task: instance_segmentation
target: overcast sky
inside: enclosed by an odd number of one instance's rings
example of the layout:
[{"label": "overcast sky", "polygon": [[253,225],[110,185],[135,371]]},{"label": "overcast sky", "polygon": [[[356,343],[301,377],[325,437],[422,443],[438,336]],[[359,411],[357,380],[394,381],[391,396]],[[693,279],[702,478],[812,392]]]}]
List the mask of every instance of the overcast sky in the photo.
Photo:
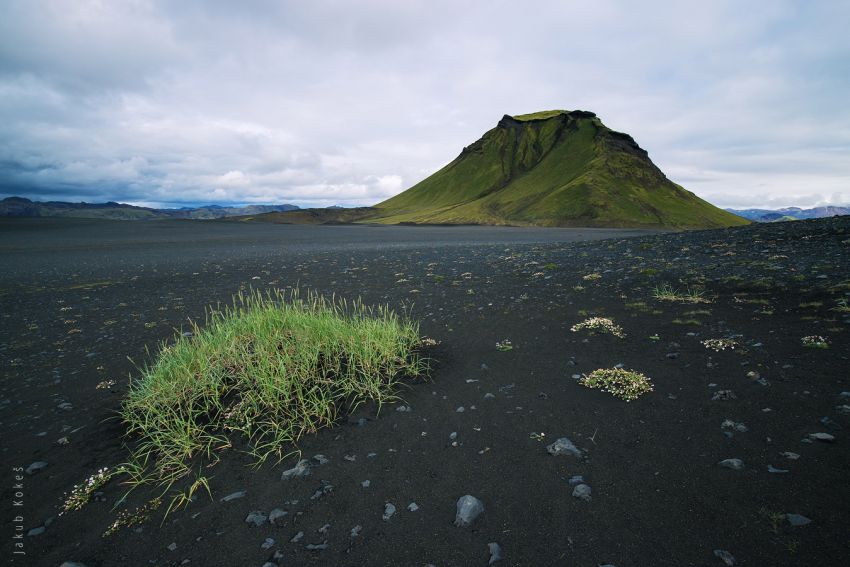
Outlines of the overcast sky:
[{"label": "overcast sky", "polygon": [[669,178],[715,204],[728,207],[850,204],[850,2],[844,0],[743,2],[739,0],[538,2],[378,1],[74,1],[2,0],[0,22],[0,197],[19,195],[41,200],[117,201],[156,206],[203,204],[290,203],[306,206],[371,205],[406,189],[444,165],[506,115],[558,108],[592,110],[611,128],[631,134]]}]

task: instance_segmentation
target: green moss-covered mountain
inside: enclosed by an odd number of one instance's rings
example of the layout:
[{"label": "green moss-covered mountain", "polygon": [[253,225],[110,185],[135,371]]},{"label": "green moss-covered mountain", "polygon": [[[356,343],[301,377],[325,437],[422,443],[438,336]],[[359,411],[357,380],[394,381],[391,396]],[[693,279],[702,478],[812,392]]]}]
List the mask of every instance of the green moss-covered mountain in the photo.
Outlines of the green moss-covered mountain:
[{"label": "green moss-covered mountain", "polygon": [[555,110],[516,116],[504,116],[498,125],[462,151],[456,159],[432,175],[406,191],[377,205],[361,222],[395,223],[502,224],[561,226],[712,228],[748,224],[747,220],[713,206],[668,179],[629,135],[609,130],[593,112]]}]

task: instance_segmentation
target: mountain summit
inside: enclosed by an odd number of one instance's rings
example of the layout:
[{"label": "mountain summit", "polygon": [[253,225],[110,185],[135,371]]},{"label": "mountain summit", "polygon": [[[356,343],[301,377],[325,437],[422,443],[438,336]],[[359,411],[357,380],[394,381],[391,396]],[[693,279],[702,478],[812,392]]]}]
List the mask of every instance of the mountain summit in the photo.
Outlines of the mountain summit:
[{"label": "mountain summit", "polygon": [[631,136],[608,129],[593,112],[552,110],[516,116],[505,115],[496,126],[463,150],[456,159],[429,177],[402,193],[376,205],[367,221],[381,223],[516,224],[521,225],[564,226],[710,228],[748,224],[746,220],[714,206],[669,180]]}]

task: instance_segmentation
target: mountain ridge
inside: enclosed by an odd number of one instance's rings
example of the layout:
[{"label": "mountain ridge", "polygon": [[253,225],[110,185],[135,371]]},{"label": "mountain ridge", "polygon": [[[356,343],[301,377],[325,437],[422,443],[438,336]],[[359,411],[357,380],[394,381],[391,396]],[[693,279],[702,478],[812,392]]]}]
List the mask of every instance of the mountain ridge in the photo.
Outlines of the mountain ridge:
[{"label": "mountain ridge", "polygon": [[103,203],[91,203],[83,202],[75,203],[60,201],[33,201],[26,198],[13,196],[0,200],[0,217],[55,217],[100,218],[116,220],[196,219],[206,220],[236,216],[288,211],[300,209],[295,205],[288,204],[274,205],[248,205],[240,207],[231,207],[216,205],[209,205],[197,207],[185,207],[178,209],[160,209],[133,205],[111,201]]},{"label": "mountain ridge", "polygon": [[830,205],[806,209],[798,207],[786,207],[778,209],[761,209],[757,208],[743,209],[735,209],[727,208],[724,210],[756,222],[773,222],[789,220],[801,220],[819,218],[825,218],[835,216],[850,215],[850,206],[842,206]]}]

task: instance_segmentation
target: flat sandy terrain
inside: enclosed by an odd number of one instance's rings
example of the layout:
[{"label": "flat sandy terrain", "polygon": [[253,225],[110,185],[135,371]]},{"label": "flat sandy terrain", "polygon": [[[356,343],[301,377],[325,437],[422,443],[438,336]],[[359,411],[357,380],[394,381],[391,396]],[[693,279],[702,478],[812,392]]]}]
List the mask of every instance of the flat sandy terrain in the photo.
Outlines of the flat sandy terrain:
[{"label": "flat sandy terrain", "polygon": [[[388,565],[485,566],[491,559],[490,542],[502,548],[498,565],[555,566],[720,566],[732,559],[740,566],[839,565],[850,554],[850,455],[847,442],[850,428],[849,313],[839,302],[850,294],[850,217],[710,231],[660,234],[636,230],[254,225],[200,221],[119,222],[45,219],[0,219],[0,425],[3,442],[4,557],[10,564],[57,566],[68,560],[91,567],[163,565]],[[362,407],[335,427],[304,438],[298,447],[306,460],[320,453],[328,460],[302,479],[280,479],[299,457],[254,469],[248,457],[232,449],[207,474],[212,492],[163,520],[163,508],[146,523],[103,537],[127,488],[114,480],[84,509],[59,515],[64,494],[102,467],[113,467],[127,459],[122,423],[115,417],[135,366],[154,356],[161,342],[240,290],[297,287],[407,310],[439,344],[426,353],[433,358],[430,380],[407,383],[396,406]],[[655,390],[630,404],[577,383],[581,374],[621,364],[650,376]],[[704,289],[708,303],[692,304],[657,300],[652,290],[664,285]],[[591,316],[609,317],[624,328],[625,338],[570,331],[571,326]],[[456,501],[467,493],[480,499],[486,511],[469,527],[454,527]],[[545,447],[564,436],[576,444],[583,456],[549,455]],[[715,352],[701,343],[718,337],[736,341],[736,348]],[[589,502],[572,495],[577,475],[592,490]],[[138,489],[125,502],[132,509],[157,493]],[[830,348],[806,348],[801,338],[822,335]],[[247,523],[276,509],[288,512],[274,522]],[[741,459],[741,471],[717,465],[725,459]],[[507,338],[514,349],[502,352],[495,345]],[[791,526],[795,513],[812,522]],[[396,512],[383,519],[389,502]]]}]

